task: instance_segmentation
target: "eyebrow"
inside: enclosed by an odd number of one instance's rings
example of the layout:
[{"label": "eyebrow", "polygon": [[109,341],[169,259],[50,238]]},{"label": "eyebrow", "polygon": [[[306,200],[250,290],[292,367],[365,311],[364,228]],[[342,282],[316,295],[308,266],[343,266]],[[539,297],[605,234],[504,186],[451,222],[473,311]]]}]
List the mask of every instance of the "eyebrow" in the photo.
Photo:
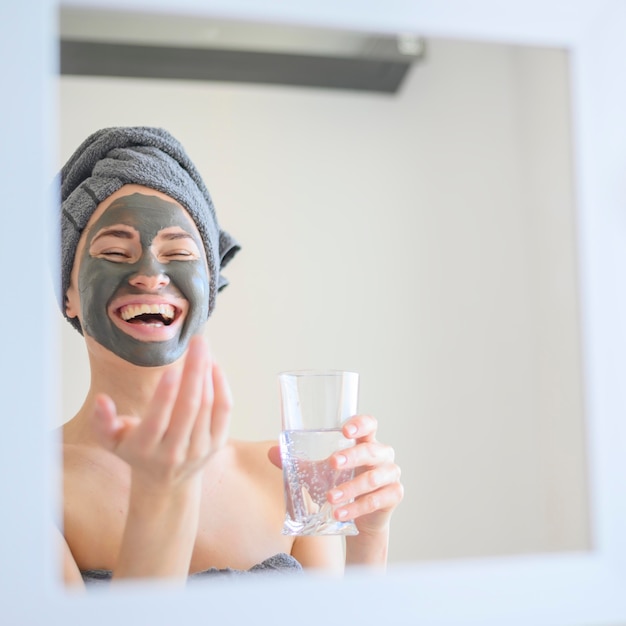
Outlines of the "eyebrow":
[{"label": "eyebrow", "polygon": [[127,230],[114,227],[109,228],[105,228],[101,230],[95,235],[91,241],[91,244],[95,243],[99,238],[107,236],[111,236],[129,240],[135,238],[136,234]]},{"label": "eyebrow", "polygon": [[191,234],[187,233],[188,232],[176,231],[178,232],[160,233],[156,237],[161,238],[168,240],[173,240],[188,239],[195,242],[195,241]]}]

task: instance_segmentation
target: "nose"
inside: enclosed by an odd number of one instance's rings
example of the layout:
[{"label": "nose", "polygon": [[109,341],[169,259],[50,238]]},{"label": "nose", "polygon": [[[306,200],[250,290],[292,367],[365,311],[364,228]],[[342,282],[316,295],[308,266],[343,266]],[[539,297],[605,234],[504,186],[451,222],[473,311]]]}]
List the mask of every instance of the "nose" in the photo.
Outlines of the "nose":
[{"label": "nose", "polygon": [[144,257],[140,263],[136,272],[129,279],[129,284],[136,287],[152,291],[162,288],[168,285],[170,281],[169,277],[164,273],[162,265],[153,257],[148,259]]},{"label": "nose", "polygon": [[165,275],[161,273],[155,275],[137,274],[130,278],[129,282],[132,286],[142,288],[151,291],[157,290],[166,286],[170,283],[169,278]]}]

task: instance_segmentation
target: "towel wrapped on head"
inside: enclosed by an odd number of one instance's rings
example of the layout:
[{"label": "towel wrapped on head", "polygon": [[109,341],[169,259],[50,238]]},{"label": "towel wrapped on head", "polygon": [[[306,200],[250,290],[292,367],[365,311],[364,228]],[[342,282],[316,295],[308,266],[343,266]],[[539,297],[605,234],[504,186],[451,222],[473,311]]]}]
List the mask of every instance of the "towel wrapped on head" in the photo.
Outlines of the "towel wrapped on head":
[{"label": "towel wrapped on head", "polygon": [[[220,272],[241,247],[227,232],[220,229],[210,195],[199,173],[180,143],[164,129],[151,127],[112,127],[100,130],[91,135],[81,144],[60,171],[61,203],[61,290],[58,295],[60,308],[65,316],[65,295],[70,284],[70,276],[79,239],[89,219],[98,205],[125,184],[138,184],[163,192],[178,202],[187,210],[197,227],[205,248],[210,277],[210,291],[209,314],[213,311],[217,292],[229,283]],[[65,317],[82,334],[78,320]]]}]

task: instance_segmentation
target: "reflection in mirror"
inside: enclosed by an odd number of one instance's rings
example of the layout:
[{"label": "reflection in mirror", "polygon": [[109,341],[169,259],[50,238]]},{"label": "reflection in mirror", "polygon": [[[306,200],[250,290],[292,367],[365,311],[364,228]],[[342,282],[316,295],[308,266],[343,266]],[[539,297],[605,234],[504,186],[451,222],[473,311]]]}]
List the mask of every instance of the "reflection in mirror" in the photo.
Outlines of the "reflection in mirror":
[{"label": "reflection in mirror", "polygon": [[[220,295],[206,331],[213,353],[226,372],[235,399],[231,435],[243,440],[276,439],[280,427],[276,374],[284,369],[333,368],[360,372],[360,410],[379,419],[379,439],[394,446],[406,494],[392,521],[390,563],[589,549],[574,201],[572,187],[567,53],[561,50],[438,39],[426,41],[426,54],[411,63],[391,93],[248,82],[63,75],[60,79],[60,164],[89,133],[108,125],[151,125],[165,127],[182,141],[207,182],[222,223],[241,242],[242,251],[227,273],[231,285]],[[63,419],[78,411],[89,382],[83,340],[63,321]],[[216,32],[207,20],[204,32]]]}]

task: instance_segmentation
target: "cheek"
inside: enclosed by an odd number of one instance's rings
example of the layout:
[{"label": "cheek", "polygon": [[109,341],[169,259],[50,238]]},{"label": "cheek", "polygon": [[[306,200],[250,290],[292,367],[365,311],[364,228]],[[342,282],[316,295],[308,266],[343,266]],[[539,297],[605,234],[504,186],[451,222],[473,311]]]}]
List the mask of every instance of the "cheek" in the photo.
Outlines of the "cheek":
[{"label": "cheek", "polygon": [[195,263],[188,262],[183,265],[171,268],[169,273],[171,278],[182,292],[188,301],[195,307],[208,308],[209,286],[208,274],[203,264],[199,262]]},{"label": "cheek", "polygon": [[124,273],[123,268],[120,266],[88,257],[81,265],[78,282],[78,286],[83,309],[87,309],[91,304],[96,303],[100,305],[108,300],[113,292],[123,279]]}]

